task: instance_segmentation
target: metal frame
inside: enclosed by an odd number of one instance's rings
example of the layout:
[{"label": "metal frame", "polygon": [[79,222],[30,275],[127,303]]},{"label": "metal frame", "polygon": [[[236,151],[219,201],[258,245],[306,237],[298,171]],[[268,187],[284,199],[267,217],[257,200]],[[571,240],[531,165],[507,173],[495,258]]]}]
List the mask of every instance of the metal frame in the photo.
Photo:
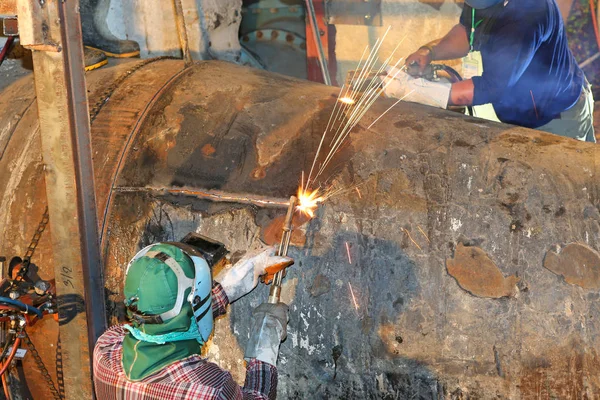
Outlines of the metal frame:
[{"label": "metal frame", "polygon": [[104,289],[98,237],[98,225],[96,208],[90,137],[90,125],[84,67],[82,36],[78,1],[48,0],[18,0],[17,7],[21,44],[32,50],[43,159],[45,167],[47,201],[52,225],[51,233],[55,267],[55,276],[58,295],[78,296],[85,299],[85,310],[66,323],[59,326],[64,364],[65,395],[67,399],[88,399],[93,397],[91,354],[96,340],[106,328]]},{"label": "metal frame", "polygon": [[[335,39],[336,33],[335,26],[327,24],[325,13],[325,7],[324,0],[304,0],[310,1],[314,9],[314,15],[318,30],[313,28],[308,10],[306,17],[306,39],[307,75],[308,80],[326,83],[322,66],[324,64],[326,66],[331,84],[337,85],[336,78],[337,70],[335,52]],[[325,61],[323,63],[319,60]]]}]

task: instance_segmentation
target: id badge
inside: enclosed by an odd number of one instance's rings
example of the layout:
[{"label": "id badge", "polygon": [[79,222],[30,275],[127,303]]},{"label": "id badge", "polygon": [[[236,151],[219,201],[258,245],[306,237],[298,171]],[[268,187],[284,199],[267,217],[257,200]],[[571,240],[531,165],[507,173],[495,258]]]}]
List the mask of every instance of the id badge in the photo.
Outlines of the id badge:
[{"label": "id badge", "polygon": [[482,62],[481,53],[478,51],[473,51],[463,58],[463,79],[468,80],[475,76],[481,76],[483,71],[482,66]]},{"label": "id badge", "polygon": [[[468,80],[475,76],[481,76],[483,73],[483,64],[480,51],[473,51],[463,58],[463,79]],[[474,116],[493,121],[499,121],[492,104],[483,104],[485,105],[473,106]]]}]

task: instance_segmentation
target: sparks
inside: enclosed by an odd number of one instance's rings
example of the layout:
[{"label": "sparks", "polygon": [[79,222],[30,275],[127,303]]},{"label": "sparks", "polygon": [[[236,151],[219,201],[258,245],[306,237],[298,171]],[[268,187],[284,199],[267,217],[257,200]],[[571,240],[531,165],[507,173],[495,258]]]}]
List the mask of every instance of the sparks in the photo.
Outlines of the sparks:
[{"label": "sparks", "polygon": [[301,186],[298,191],[298,204],[297,209],[312,218],[315,216],[314,212],[320,203],[324,202],[324,197],[319,195],[319,188],[312,191],[305,189]]},{"label": "sparks", "polygon": [[417,227],[421,233],[426,239],[428,243],[431,243],[430,239],[428,237],[421,227],[418,224]]},{"label": "sparks", "polygon": [[350,252],[350,248],[348,242],[345,242],[346,249],[348,258],[349,264],[352,264],[351,254]]},{"label": "sparks", "polygon": [[[339,94],[324,132],[322,136],[309,172],[306,187],[311,187],[311,183],[315,182],[323,173],[350,133],[379,97],[383,94],[386,87],[401,70],[399,65],[403,58],[398,59],[396,63],[392,63],[396,51],[407,36],[403,37],[388,57],[377,67],[380,48],[391,28],[390,25],[382,37],[376,41],[370,52],[367,51],[370,46],[366,47],[354,72],[351,81],[342,85]],[[388,67],[398,70],[387,83],[381,84],[381,80],[373,77],[380,77]],[[324,154],[320,152],[328,147],[328,152]],[[326,136],[329,140],[329,146],[325,142]],[[357,87],[361,90],[352,90]],[[319,158],[324,159],[318,163]]]},{"label": "sparks", "polygon": [[359,308],[358,304],[353,291],[353,290],[352,286],[349,281],[348,283],[352,299],[356,310],[360,309]]},{"label": "sparks", "polygon": [[362,196],[360,191],[357,186],[355,189],[360,199],[362,199]]},{"label": "sparks", "polygon": [[536,105],[534,96],[532,90],[530,90],[530,92],[534,108],[535,114],[537,119],[539,119],[539,117]]},{"label": "sparks", "polygon": [[420,245],[414,240],[413,239],[409,232],[409,231],[404,228],[401,228],[406,234],[410,240],[418,249],[422,251],[422,249]]}]

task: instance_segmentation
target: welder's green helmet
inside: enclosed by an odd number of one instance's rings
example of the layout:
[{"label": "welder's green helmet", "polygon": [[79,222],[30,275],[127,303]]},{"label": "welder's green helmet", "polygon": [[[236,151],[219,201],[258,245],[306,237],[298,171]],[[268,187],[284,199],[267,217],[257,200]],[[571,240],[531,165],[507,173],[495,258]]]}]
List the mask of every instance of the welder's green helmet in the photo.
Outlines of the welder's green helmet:
[{"label": "welder's green helmet", "polygon": [[501,2],[505,0],[465,0],[465,3],[475,9],[483,9],[488,8],[500,3]]},{"label": "welder's green helmet", "polygon": [[[207,262],[200,252],[192,246],[178,242],[166,242],[150,245],[139,251],[129,263],[126,270],[124,291],[125,301],[130,319],[138,325],[147,324],[161,324],[170,320],[180,314],[186,303],[191,305],[193,312],[193,316],[190,327],[191,332],[194,322],[200,335],[194,334],[199,343],[204,343],[208,340],[213,328],[212,302],[211,297],[212,283],[211,270]],[[171,334],[161,336],[156,343],[189,339],[191,335]],[[154,341],[153,337],[148,336],[143,339],[149,341]]]}]

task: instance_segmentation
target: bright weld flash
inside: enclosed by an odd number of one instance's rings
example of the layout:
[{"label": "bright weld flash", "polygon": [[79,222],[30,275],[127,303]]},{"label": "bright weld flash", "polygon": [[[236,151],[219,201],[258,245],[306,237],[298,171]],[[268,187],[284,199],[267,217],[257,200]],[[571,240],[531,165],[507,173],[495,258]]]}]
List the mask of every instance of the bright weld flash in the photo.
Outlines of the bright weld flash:
[{"label": "bright weld flash", "polygon": [[318,206],[318,204],[324,201],[323,197],[319,196],[319,190],[317,189],[313,191],[305,190],[303,188],[299,188],[297,197],[299,205],[296,207],[299,211],[303,212],[313,219],[314,215],[314,212]]},{"label": "bright weld flash", "polygon": [[348,104],[350,105],[355,104],[355,100],[349,97],[341,97],[340,99],[339,97],[339,101],[343,103]]}]

